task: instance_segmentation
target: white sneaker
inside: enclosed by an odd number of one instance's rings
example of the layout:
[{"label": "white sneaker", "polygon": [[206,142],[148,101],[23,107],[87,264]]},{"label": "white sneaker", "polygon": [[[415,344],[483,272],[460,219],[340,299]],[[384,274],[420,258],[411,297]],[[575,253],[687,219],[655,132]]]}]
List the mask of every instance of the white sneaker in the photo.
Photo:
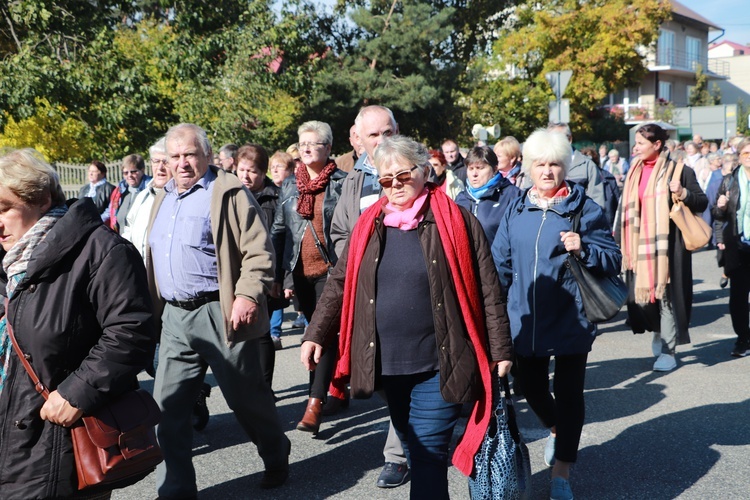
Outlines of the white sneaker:
[{"label": "white sneaker", "polygon": [[677,363],[675,358],[672,354],[661,353],[654,364],[653,369],[654,371],[665,372],[671,371],[677,367]]},{"label": "white sneaker", "polygon": [[653,332],[652,348],[652,352],[655,357],[659,357],[662,352],[662,340],[659,332]]}]

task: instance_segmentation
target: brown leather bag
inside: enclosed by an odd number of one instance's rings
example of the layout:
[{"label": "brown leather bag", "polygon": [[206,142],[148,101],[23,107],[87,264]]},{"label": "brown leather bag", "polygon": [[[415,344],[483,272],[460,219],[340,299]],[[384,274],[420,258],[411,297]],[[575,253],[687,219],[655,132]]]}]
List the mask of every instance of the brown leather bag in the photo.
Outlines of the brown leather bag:
[{"label": "brown leather bag", "polygon": [[[71,427],[71,434],[78,478],[78,489],[88,491],[118,489],[133,484],[148,476],[163,459],[155,434],[155,427],[159,422],[161,414],[158,405],[149,393],[140,388],[126,393],[91,415],[85,415]],[[37,390],[47,400],[49,391],[40,380],[18,345],[6,314],[6,325],[13,347]],[[6,299],[6,313],[8,309],[8,300]]]},{"label": "brown leather bag", "polygon": [[[703,218],[692,213],[688,207],[678,198],[676,194],[672,193],[673,205],[669,213],[670,218],[680,230],[685,247],[689,251],[695,251],[707,245],[711,238],[712,234],[712,229],[703,219]],[[683,168],[683,163],[679,162],[674,169],[670,180],[676,177],[680,180]]]}]

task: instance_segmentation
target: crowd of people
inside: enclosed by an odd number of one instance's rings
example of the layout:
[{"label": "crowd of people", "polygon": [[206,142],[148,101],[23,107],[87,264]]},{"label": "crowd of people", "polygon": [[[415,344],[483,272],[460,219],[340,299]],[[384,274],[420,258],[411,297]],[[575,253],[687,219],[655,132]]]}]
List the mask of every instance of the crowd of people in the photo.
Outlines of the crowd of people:
[{"label": "crowd of people", "polygon": [[[588,320],[576,280],[565,264],[570,257],[602,278],[622,275],[629,288],[627,323],[634,333],[652,332],[653,371],[670,371],[678,368],[677,346],[688,343],[692,295],[692,257],[669,213],[676,199],[712,224],[722,287],[730,286],[729,311],[737,338],[732,357],[750,355],[750,139],[736,138],[720,145],[697,137],[680,145],[656,124],[645,124],[636,131],[632,155],[611,146],[576,149],[568,125],[555,122],[523,139],[504,137],[493,147],[478,143],[463,154],[454,139],[433,150],[402,134],[391,110],[380,105],[362,107],[350,130],[351,152],[332,158],[333,134],[329,124],[312,120],[299,125],[297,142],[287,150],[270,153],[259,144],[226,144],[215,155],[205,130],[186,122],[171,128],[148,151],[153,176],[145,175],[145,159],[136,153],[123,159],[121,182],[109,184],[104,164],[93,160],[78,200],[65,200],[55,171],[32,149],[12,151],[0,157],[0,234],[5,315],[0,323],[0,441],[0,492],[9,498],[109,498],[77,491],[68,427],[137,384],[136,375],[144,369],[155,376],[154,395],[163,415],[156,432],[165,458],[155,472],[158,498],[195,498],[198,493],[192,459],[192,432],[207,425],[208,367],[234,415],[265,463],[261,488],[280,488],[288,478],[291,442],[283,432],[272,387],[276,351],[282,347],[283,312],[292,300],[307,321],[299,359],[309,374],[308,399],[295,429],[317,436],[325,417],[348,407],[350,398],[383,397],[391,417],[377,487],[392,488],[410,482],[411,498],[448,498],[448,464],[469,476],[493,411],[492,378],[513,376],[514,386],[549,432],[542,459],[551,470],[550,498],[572,499],[571,466],[575,463],[585,418],[584,392],[587,358],[597,334],[597,325]],[[49,400],[41,401],[10,343],[10,328],[51,392]],[[451,458],[448,445],[461,414],[468,414],[467,426]],[[55,314],[42,313],[52,303]]]}]

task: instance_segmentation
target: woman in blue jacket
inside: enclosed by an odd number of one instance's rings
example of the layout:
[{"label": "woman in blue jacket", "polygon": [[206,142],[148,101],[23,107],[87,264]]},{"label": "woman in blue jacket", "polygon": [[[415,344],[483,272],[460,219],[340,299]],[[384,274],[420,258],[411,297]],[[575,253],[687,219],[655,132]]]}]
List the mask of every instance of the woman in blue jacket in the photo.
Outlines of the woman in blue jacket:
[{"label": "woman in blue jacket", "polygon": [[[584,420],[584,385],[587,357],[596,335],[596,326],[586,319],[576,281],[564,264],[570,253],[594,273],[604,276],[615,276],[620,270],[621,254],[611,234],[609,223],[599,205],[585,195],[582,187],[564,180],[572,158],[572,148],[563,134],[545,130],[536,130],[526,141],[523,151],[523,169],[533,186],[509,206],[501,222],[491,249],[501,281],[508,293],[508,313],[517,361],[518,381],[531,408],[551,432],[544,453],[545,464],[552,467],[551,499],[573,499],[569,483],[570,466],[575,462]],[[548,373],[551,356],[555,356],[554,396],[549,392]],[[571,231],[573,218],[580,213],[578,232]]]},{"label": "woman in blue jacket", "polygon": [[492,242],[503,214],[510,203],[521,195],[521,190],[515,186],[498,171],[498,158],[491,148],[484,146],[476,146],[469,152],[464,162],[467,167],[467,177],[466,190],[458,194],[455,199],[456,203],[470,211],[479,221],[483,228],[488,241]]}]

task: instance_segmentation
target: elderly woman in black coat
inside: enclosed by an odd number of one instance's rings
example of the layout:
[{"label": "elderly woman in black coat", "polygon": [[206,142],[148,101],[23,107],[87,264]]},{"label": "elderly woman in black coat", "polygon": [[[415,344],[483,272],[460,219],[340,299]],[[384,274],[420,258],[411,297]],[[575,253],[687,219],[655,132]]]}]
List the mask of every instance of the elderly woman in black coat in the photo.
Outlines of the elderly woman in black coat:
[{"label": "elderly woman in black coat", "polygon": [[[67,206],[56,173],[35,151],[29,149],[14,151],[0,158],[0,243],[2,247],[1,294],[9,299],[6,314],[0,322],[0,498],[43,498],[76,497],[77,479],[69,428],[84,415],[95,411],[126,391],[137,387],[137,374],[153,360],[155,337],[145,272],[141,258],[133,246],[104,226],[93,202],[88,197]],[[8,337],[11,326],[19,346],[50,393],[47,401],[36,391]]]}]

